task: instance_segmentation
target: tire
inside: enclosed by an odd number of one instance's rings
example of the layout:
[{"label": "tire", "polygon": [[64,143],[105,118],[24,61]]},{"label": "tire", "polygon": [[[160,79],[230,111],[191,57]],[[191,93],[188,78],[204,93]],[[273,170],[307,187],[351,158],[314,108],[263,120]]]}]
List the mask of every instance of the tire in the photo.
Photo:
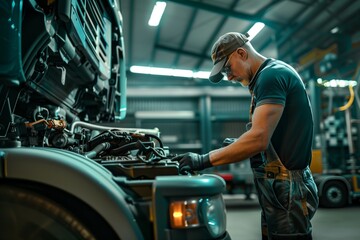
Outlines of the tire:
[{"label": "tire", "polygon": [[86,226],[82,220],[71,211],[60,204],[45,196],[34,191],[20,187],[7,184],[0,184],[0,240],[7,239],[18,240],[22,239],[33,240],[79,240],[92,240],[97,239],[94,234],[90,229],[94,229]]},{"label": "tire", "polygon": [[330,208],[338,208],[346,206],[348,201],[348,191],[345,185],[342,183],[338,181],[330,181],[325,184],[323,190],[322,189],[322,194],[319,200],[320,200],[320,206]]}]

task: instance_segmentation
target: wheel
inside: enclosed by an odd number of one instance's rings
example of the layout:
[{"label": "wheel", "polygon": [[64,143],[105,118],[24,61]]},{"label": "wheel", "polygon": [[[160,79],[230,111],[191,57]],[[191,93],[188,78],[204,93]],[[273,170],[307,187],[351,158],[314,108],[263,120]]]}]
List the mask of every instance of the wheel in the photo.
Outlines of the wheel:
[{"label": "wheel", "polygon": [[34,191],[17,186],[13,186],[8,184],[0,184],[0,240],[7,239],[18,240],[22,239],[33,240],[60,240],[64,239],[73,240],[93,240],[98,238],[94,229],[85,225],[83,221],[76,215],[75,211],[71,211],[60,204],[45,196]]},{"label": "wheel", "polygon": [[320,205],[324,207],[332,208],[336,208],[343,207],[347,205],[348,197],[348,191],[346,187],[343,183],[335,181],[331,181],[326,183],[323,189],[322,194],[319,200],[320,200]]}]

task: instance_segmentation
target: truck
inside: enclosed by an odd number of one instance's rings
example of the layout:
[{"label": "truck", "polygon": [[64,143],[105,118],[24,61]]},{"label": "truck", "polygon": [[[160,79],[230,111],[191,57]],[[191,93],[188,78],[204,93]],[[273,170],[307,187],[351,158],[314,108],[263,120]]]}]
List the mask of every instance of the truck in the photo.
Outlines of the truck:
[{"label": "truck", "polygon": [[[360,169],[359,154],[356,147],[359,143],[357,138],[359,121],[352,116],[356,114],[356,106],[355,101],[358,97],[358,84],[355,90],[353,85],[348,85],[350,96],[346,97],[347,99],[346,103],[342,106],[334,108],[333,100],[334,96],[328,97],[329,103],[328,105],[331,109],[330,114],[327,115],[323,122],[322,127],[323,134],[319,138],[321,147],[313,150],[311,167],[315,182],[318,188],[319,200],[319,206],[329,208],[337,208],[344,207],[360,199]],[[357,71],[354,76],[355,82],[359,83],[360,71]],[[343,88],[335,91],[344,93]],[[324,89],[325,95],[329,95]]]},{"label": "truck", "polygon": [[226,229],[226,209],[223,198],[225,183],[222,178],[212,174],[180,173],[178,163],[171,160],[174,155],[169,148],[163,145],[159,129],[121,128],[121,122],[126,116],[126,61],[120,1],[108,0],[5,0],[0,2],[0,211],[0,231],[2,239],[169,239],[231,239]]}]

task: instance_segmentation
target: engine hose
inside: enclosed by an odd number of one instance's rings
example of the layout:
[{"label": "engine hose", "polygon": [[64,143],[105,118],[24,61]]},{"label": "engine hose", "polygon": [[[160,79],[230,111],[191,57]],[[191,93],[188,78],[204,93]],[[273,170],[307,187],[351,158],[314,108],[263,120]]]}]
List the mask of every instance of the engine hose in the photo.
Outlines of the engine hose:
[{"label": "engine hose", "polygon": [[100,152],[106,150],[110,148],[111,144],[109,142],[106,142],[102,143],[98,145],[93,149],[90,151],[85,153],[84,156],[91,159],[95,158]]},{"label": "engine hose", "polygon": [[[137,142],[133,142],[128,144],[127,144],[117,148],[111,150],[110,153],[111,154],[118,154],[132,150],[139,149],[139,143]],[[153,146],[153,142],[142,142],[143,145],[151,147]]]},{"label": "engine hose", "polygon": [[161,140],[158,136],[151,134],[145,134],[146,138],[147,137],[155,138],[158,142],[160,146],[160,148],[163,148],[163,144]]},{"label": "engine hose", "polygon": [[131,140],[127,138],[127,135],[118,135],[114,134],[109,130],[106,131],[101,133],[89,140],[87,144],[88,149],[92,149],[96,146],[104,142],[113,141],[125,142],[129,142]]},{"label": "engine hose", "polygon": [[[151,152],[153,154],[161,159],[163,159],[167,157],[162,154],[158,152],[160,151],[152,147],[148,147],[143,144],[143,142],[139,141],[137,141],[138,146],[139,150],[138,155],[137,153],[138,157],[141,153],[143,153],[147,154]],[[145,162],[150,162],[153,160],[149,159],[149,161],[146,161],[142,160]]]},{"label": "engine hose", "polygon": [[134,128],[123,128],[111,127],[94,124],[89,123],[81,121],[76,121],[72,123],[71,126],[70,132],[73,134],[75,132],[75,128],[79,126],[85,128],[87,128],[93,130],[105,131],[106,130],[117,130],[123,132],[135,133],[146,134],[159,135],[160,133],[158,128],[150,129],[146,129],[138,128],[140,129]]}]

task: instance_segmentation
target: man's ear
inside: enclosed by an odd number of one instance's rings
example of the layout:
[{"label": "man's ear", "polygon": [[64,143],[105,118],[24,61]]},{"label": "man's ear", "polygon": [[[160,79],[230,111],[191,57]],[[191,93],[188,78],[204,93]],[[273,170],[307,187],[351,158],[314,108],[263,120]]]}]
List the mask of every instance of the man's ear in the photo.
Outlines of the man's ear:
[{"label": "man's ear", "polygon": [[244,60],[246,60],[248,58],[248,54],[246,50],[245,49],[240,47],[241,48],[239,48],[236,50],[238,55]]}]

